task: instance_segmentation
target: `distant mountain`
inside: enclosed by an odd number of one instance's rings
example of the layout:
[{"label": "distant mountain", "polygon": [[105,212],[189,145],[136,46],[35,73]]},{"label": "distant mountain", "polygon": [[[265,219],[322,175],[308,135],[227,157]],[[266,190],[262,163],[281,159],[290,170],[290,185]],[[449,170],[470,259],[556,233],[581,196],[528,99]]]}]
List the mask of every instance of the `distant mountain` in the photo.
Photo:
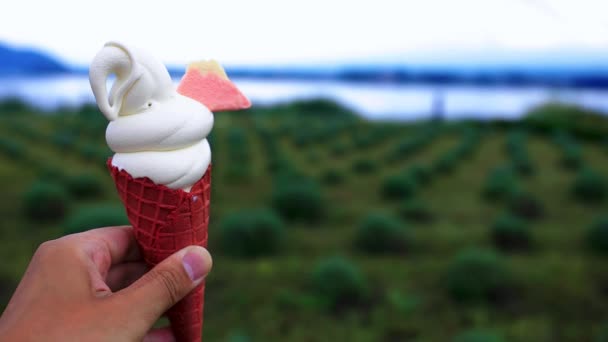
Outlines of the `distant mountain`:
[{"label": "distant mountain", "polygon": [[32,49],[21,49],[0,43],[0,76],[9,76],[44,75],[70,72],[70,68],[59,61],[42,52]]},{"label": "distant mountain", "polygon": [[[551,51],[516,53],[505,51],[447,51],[439,56],[430,52],[363,60],[337,61],[320,64],[296,65],[285,64],[273,65],[226,66],[226,70],[231,77],[266,80],[270,79],[281,80],[289,79],[298,80],[332,80],[350,82],[394,84],[427,84],[440,86],[461,84],[483,86],[526,86],[533,85],[555,87],[588,88],[597,88],[608,89],[608,51],[589,51],[551,50]],[[88,66],[67,65],[45,53],[34,49],[19,49],[0,43],[0,76],[34,76],[65,73],[88,75]],[[168,66],[169,72],[176,79],[183,75],[184,67]]]}]

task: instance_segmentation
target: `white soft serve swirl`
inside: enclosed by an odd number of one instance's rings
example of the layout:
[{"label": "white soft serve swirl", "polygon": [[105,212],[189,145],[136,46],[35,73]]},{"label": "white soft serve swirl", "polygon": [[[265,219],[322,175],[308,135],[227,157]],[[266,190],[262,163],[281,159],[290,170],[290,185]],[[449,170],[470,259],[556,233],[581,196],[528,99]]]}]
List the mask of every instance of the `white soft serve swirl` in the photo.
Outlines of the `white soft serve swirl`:
[{"label": "white soft serve swirl", "polygon": [[109,123],[106,132],[106,140],[111,150],[115,152],[112,161],[112,165],[125,170],[134,178],[147,177],[156,183],[165,185],[170,188],[188,191],[204,174],[211,161],[211,151],[206,138],[213,126],[213,115],[205,106],[194,100],[179,94],[174,89],[172,94],[159,102],[149,101],[140,112],[127,115],[122,115]]}]

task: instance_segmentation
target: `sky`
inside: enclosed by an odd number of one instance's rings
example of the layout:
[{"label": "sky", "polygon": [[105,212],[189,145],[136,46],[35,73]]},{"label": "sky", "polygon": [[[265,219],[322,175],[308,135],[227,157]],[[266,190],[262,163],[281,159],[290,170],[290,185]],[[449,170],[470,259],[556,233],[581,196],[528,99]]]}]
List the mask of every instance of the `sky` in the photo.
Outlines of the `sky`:
[{"label": "sky", "polygon": [[205,58],[214,58],[231,65],[269,65],[372,61],[434,60],[474,54],[491,56],[529,54],[547,51],[570,51],[603,55],[608,56],[608,1],[602,0],[319,0],[293,1],[282,0],[212,1],[137,1],[115,0],[92,1],[56,0],[50,1],[14,0],[0,12],[0,41],[19,46],[34,46],[48,51],[70,63],[86,65],[107,40],[116,40],[143,48],[153,53],[167,64],[179,64]]}]

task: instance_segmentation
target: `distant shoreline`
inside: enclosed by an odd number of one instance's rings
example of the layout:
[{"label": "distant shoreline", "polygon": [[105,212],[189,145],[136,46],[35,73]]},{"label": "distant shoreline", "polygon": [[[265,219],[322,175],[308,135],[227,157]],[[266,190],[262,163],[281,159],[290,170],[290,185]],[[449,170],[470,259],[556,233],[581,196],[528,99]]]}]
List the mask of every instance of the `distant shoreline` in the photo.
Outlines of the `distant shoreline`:
[{"label": "distant shoreline", "polygon": [[[608,113],[608,90],[537,86],[529,85],[507,86],[477,86],[473,84],[456,84],[452,85],[443,83],[427,85],[418,83],[365,81],[352,81],[336,79],[298,79],[287,80],[280,78],[243,78],[232,73],[233,81],[250,99],[255,106],[263,106],[281,103],[288,103],[295,100],[322,98],[336,102],[371,120],[408,120],[439,113],[447,119],[466,117],[487,118],[499,117],[511,119],[518,117],[531,108],[547,102],[561,102]],[[15,76],[9,78],[0,78],[0,98],[16,98],[42,109],[47,110],[64,107],[77,107],[81,105],[95,103],[86,73],[75,74]],[[173,79],[174,84],[179,83],[179,75]]]},{"label": "distant shoreline", "polygon": [[[269,66],[225,66],[230,77],[249,80],[296,81],[333,81],[379,85],[400,85],[451,86],[465,85],[485,87],[517,87],[538,86],[563,89],[608,89],[608,66],[585,63],[574,65],[566,63],[561,66],[553,64],[523,64],[487,65],[479,64],[455,65],[418,66],[411,64],[361,64]],[[59,60],[42,51],[34,49],[18,49],[0,42],[0,80],[12,77],[26,77],[88,75],[88,66],[72,65]],[[169,71],[173,78],[180,78],[184,71],[183,67],[169,66]]]},{"label": "distant shoreline", "polygon": [[[231,78],[255,80],[271,80],[340,81],[344,82],[385,85],[408,85],[442,86],[463,85],[491,87],[519,87],[538,86],[555,88],[586,89],[608,89],[608,76],[607,72],[590,70],[572,71],[548,70],[542,71],[509,69],[495,69],[463,71],[447,69],[443,70],[439,69],[412,70],[401,68],[337,68],[333,70],[318,70],[290,68],[232,68],[226,67],[227,72]],[[179,79],[184,73],[181,68],[168,68],[172,77]],[[75,68],[66,74],[86,75],[89,71],[85,68]]]}]

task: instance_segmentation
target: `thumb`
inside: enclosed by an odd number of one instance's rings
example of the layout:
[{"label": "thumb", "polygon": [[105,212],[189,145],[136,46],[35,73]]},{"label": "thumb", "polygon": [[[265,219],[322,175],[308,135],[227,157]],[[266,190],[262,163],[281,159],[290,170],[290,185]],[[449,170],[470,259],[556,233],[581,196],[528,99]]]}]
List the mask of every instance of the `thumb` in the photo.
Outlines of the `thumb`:
[{"label": "thumb", "polygon": [[197,286],[201,284],[204,278],[210,271],[212,263],[211,257],[207,250],[198,246],[189,246],[175,253],[157,265],[151,270],[127,288],[119,292],[115,298],[125,305],[125,310],[132,313],[133,317],[139,317],[147,327],[152,326],[162,314],[184,297]]}]

